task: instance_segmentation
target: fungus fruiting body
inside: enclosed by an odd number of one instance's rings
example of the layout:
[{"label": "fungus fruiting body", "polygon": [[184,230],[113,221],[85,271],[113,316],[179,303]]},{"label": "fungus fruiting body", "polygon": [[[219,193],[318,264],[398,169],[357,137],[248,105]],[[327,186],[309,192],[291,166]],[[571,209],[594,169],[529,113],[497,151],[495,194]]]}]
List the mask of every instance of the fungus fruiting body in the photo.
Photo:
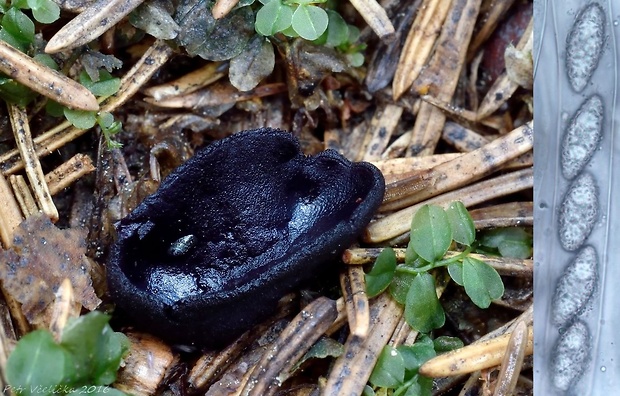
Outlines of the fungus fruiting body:
[{"label": "fungus fruiting body", "polygon": [[117,224],[117,240],[111,250],[107,268],[110,293],[116,302],[138,325],[172,342],[207,347],[222,346],[270,315],[283,295],[297,288],[327,265],[333,264],[344,249],[350,245],[368,223],[383,198],[384,180],[379,170],[368,162],[352,163],[331,149],[313,156],[303,155],[296,139],[287,132],[263,128],[238,133],[208,146],[168,176],[162,183],[158,191],[145,199],[135,210]]}]

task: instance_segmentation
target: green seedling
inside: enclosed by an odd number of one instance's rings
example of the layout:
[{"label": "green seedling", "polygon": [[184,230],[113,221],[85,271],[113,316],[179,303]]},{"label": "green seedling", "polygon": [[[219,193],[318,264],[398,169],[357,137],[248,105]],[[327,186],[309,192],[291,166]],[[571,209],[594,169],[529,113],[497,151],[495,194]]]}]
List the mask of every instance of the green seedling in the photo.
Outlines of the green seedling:
[{"label": "green seedling", "polygon": [[[405,306],[405,319],[411,327],[423,333],[427,333],[444,325],[445,314],[437,296],[434,273],[438,268],[447,267],[449,276],[459,285],[463,286],[466,293],[479,308],[487,308],[493,300],[498,299],[504,294],[504,285],[496,270],[484,262],[469,256],[481,243],[476,240],[476,233],[472,219],[462,202],[452,202],[447,209],[433,205],[424,205],[417,211],[412,220],[410,240],[406,250],[405,263],[397,265],[395,253],[391,248],[384,249],[377,259],[371,270],[366,276],[367,292],[370,298],[387,290],[394,299]],[[464,248],[460,254],[444,259],[445,254],[453,244]]]},{"label": "green seedling", "polygon": [[408,346],[402,345],[395,348],[387,345],[383,349],[374,368],[369,380],[370,385],[366,386],[363,395],[367,396],[384,395],[389,394],[393,396],[407,396],[411,395],[428,396],[432,395],[432,379],[419,375],[419,369],[423,363],[441,353],[462,347],[464,343],[457,338],[443,336],[433,340],[425,335],[421,335],[413,345]]},{"label": "green seedling", "polygon": [[[60,11],[58,5],[50,0],[19,0],[11,2],[9,6],[6,1],[0,3],[0,38],[12,46],[30,55],[37,61],[55,70],[60,69],[52,57],[40,51],[42,44],[37,42],[35,22],[23,11],[29,11],[38,24],[49,24],[59,19]],[[122,129],[120,122],[114,120],[111,114],[71,110],[49,100],[45,107],[50,115],[59,117],[63,116],[76,127],[82,129],[90,129],[98,123],[109,148],[119,148],[120,144],[111,138]],[[86,70],[98,78],[91,78],[85,69],[79,76],[79,81],[97,97],[107,97],[115,94],[120,86],[120,79],[113,77],[106,69],[100,70],[96,67],[112,68],[121,66],[121,62],[114,58],[114,66],[110,66],[110,59],[99,59],[98,63],[92,61],[98,53],[92,51],[84,53],[92,60],[83,62]],[[0,97],[6,101],[25,107],[38,97],[36,93],[5,75],[0,74]],[[106,58],[103,54],[98,58]]]}]

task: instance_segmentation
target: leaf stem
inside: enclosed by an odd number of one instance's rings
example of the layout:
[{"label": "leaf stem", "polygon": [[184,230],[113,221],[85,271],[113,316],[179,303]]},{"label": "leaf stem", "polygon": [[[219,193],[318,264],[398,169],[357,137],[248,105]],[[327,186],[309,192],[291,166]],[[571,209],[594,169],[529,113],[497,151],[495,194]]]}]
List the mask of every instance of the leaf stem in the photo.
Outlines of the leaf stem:
[{"label": "leaf stem", "polygon": [[402,394],[408,390],[414,383],[418,381],[419,374],[415,374],[412,378],[405,382],[398,388],[394,391],[393,396],[398,396]]},{"label": "leaf stem", "polygon": [[396,267],[396,271],[408,273],[413,274],[417,274],[421,273],[426,272],[435,268],[446,266],[455,262],[462,260],[470,254],[472,250],[472,247],[468,246],[464,251],[452,257],[442,260],[437,261],[424,266],[415,268],[409,265],[401,264]]}]

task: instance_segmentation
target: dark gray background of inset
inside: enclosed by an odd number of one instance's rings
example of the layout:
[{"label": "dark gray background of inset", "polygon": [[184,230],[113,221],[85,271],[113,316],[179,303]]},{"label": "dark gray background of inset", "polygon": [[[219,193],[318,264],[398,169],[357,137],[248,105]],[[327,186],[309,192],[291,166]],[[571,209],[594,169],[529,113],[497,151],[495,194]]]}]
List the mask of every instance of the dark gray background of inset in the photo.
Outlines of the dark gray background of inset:
[{"label": "dark gray background of inset", "polygon": [[[574,394],[579,395],[612,395],[620,390],[620,339],[616,340],[620,326],[620,262],[620,225],[619,205],[613,205],[614,200],[620,201],[620,141],[616,116],[618,112],[617,96],[619,55],[617,50],[620,28],[620,2],[610,0],[597,2],[605,9],[606,24],[605,31],[606,40],[601,59],[587,87],[580,93],[574,92],[568,81],[565,63],[567,37],[579,11],[593,1],[536,0],[534,4],[535,20],[535,42],[534,46],[535,68],[534,100],[535,110],[534,154],[535,158],[534,213],[535,306],[534,323],[535,332],[534,395]],[[599,191],[599,218],[586,242],[596,249],[599,262],[599,285],[585,313],[579,317],[586,323],[592,337],[591,361],[578,382],[567,392],[558,392],[551,382],[550,362],[554,345],[558,338],[558,328],[551,324],[551,304],[557,280],[576,253],[563,250],[558,240],[558,211],[570,183],[562,177],[560,166],[561,141],[566,127],[583,101],[596,92],[603,98],[605,117],[600,148],[584,170],[595,177]]]}]

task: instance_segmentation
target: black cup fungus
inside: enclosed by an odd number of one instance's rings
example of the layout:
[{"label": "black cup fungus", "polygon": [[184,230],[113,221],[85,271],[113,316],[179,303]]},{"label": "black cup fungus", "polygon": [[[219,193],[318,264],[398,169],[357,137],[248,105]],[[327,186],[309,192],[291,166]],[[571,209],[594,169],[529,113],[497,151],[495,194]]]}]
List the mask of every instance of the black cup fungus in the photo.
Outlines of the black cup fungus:
[{"label": "black cup fungus", "polygon": [[336,152],[329,150],[314,156],[303,155],[296,139],[287,132],[266,128],[238,133],[208,146],[169,175],[158,189],[117,225],[118,238],[111,250],[107,267],[109,290],[118,307],[125,311],[136,325],[173,343],[211,348],[222,347],[274,312],[278,300],[287,293],[294,290],[335,259],[356,239],[381,203],[384,192],[384,180],[380,171],[368,162],[352,163]]}]

